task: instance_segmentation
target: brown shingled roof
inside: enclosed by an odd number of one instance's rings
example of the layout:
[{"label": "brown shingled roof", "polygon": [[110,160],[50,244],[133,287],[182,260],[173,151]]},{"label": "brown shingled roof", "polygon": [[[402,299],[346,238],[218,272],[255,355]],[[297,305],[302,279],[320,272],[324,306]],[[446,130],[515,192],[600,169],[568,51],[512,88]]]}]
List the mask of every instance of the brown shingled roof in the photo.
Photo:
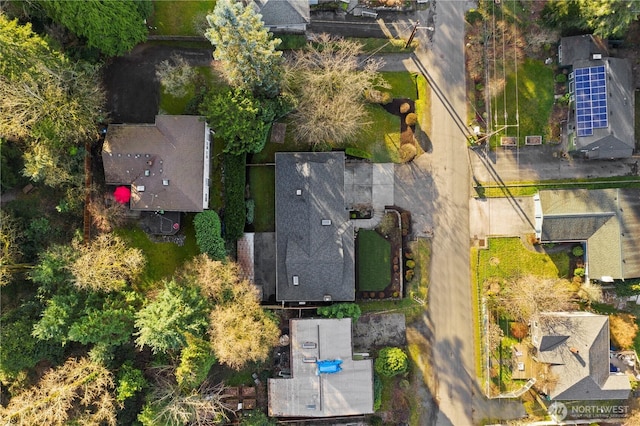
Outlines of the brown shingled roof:
[{"label": "brown shingled roof", "polygon": [[157,116],[154,124],[115,124],[109,125],[102,152],[106,183],[116,185],[130,185],[132,190],[130,205],[131,210],[153,211],[157,210],[195,212],[208,208],[209,128],[202,117],[192,116],[176,116],[164,115]]}]

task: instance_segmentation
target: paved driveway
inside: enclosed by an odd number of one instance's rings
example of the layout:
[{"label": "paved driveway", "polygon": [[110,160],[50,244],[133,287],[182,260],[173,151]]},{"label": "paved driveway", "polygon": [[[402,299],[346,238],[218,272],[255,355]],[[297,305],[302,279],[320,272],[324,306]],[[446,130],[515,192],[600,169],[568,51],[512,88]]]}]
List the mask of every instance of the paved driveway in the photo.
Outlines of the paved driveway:
[{"label": "paved driveway", "polygon": [[478,240],[485,239],[489,236],[521,236],[535,231],[534,224],[534,208],[533,197],[522,197],[518,198],[491,198],[485,199],[471,198],[469,203],[470,219],[470,234],[472,240]]}]

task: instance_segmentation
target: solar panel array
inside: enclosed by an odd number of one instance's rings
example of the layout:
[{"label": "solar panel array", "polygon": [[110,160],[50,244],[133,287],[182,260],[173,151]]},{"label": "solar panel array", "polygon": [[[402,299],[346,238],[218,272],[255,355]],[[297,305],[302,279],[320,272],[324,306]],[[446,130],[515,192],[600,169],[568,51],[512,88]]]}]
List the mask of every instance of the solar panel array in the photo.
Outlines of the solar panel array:
[{"label": "solar panel array", "polygon": [[574,70],[577,129],[578,136],[589,136],[593,135],[593,129],[604,128],[608,127],[607,95],[606,86],[606,75],[604,66],[593,66],[595,67],[581,68]]}]

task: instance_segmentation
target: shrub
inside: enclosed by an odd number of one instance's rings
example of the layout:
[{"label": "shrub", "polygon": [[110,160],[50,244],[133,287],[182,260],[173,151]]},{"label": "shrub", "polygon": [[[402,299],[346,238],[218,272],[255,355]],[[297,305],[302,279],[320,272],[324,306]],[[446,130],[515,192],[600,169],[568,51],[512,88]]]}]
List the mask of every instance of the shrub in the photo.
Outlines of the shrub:
[{"label": "shrub", "polygon": [[574,276],[580,277],[584,277],[585,273],[585,269],[583,268],[578,268],[574,269]]},{"label": "shrub", "polygon": [[414,268],[415,266],[415,261],[413,260],[408,260],[406,263],[407,268]]},{"label": "shrub", "polygon": [[584,255],[584,250],[582,246],[580,245],[579,245],[572,248],[572,252],[573,256],[578,257],[580,257]]},{"label": "shrub", "polygon": [[252,224],[254,220],[255,216],[255,201],[252,199],[247,199],[245,205],[246,203],[246,223],[248,224]]},{"label": "shrub", "polygon": [[378,411],[381,407],[382,403],[382,396],[383,384],[380,378],[377,374],[374,374],[374,411]]},{"label": "shrub", "polygon": [[556,83],[564,83],[567,81],[567,77],[565,74],[561,73],[559,74],[557,74],[554,79]]},{"label": "shrub", "polygon": [[400,139],[401,145],[411,144],[415,144],[415,138],[413,132],[409,130],[401,133],[401,141]]},{"label": "shrub", "polygon": [[413,113],[409,113],[405,118],[405,123],[409,126],[414,126],[417,122],[417,114]]},{"label": "shrub", "polygon": [[407,281],[411,281],[413,278],[415,274],[413,269],[407,269],[405,272],[405,280]]},{"label": "shrub", "polygon": [[325,306],[317,308],[317,314],[327,318],[351,318],[354,323],[358,320],[361,315],[361,310],[358,304],[352,303],[340,303],[338,304],[334,304],[330,306]]},{"label": "shrub", "polygon": [[638,332],[638,326],[636,322],[636,317],[627,313],[620,313],[609,316],[610,323],[611,339],[616,347],[619,349],[631,349],[633,346],[634,340]]},{"label": "shrub", "polygon": [[413,259],[414,256],[412,252],[405,252],[405,258],[409,259]]},{"label": "shrub", "polygon": [[484,85],[481,83],[477,83],[475,86],[476,91],[481,92],[484,90]]},{"label": "shrub", "polygon": [[246,218],[245,194],[246,176],[245,165],[246,167],[246,154],[236,155],[224,154],[224,166],[225,208],[224,220],[225,228],[225,240],[229,242],[234,242],[243,235]]},{"label": "shrub", "polygon": [[384,92],[376,89],[372,89],[365,92],[365,97],[368,102],[384,105],[389,104],[392,100],[391,94],[388,92]]},{"label": "shrub", "polygon": [[408,359],[406,353],[401,348],[395,347],[386,347],[381,349],[375,361],[375,371],[379,374],[388,377],[392,377],[407,371],[408,367]]},{"label": "shrub", "polygon": [[405,114],[409,112],[411,108],[410,104],[406,102],[405,102],[400,105],[400,112],[401,114]]},{"label": "shrub", "polygon": [[410,161],[414,159],[417,153],[417,150],[414,144],[412,144],[408,143],[401,146],[399,150],[400,160],[401,162],[405,163]]},{"label": "shrub", "polygon": [[467,12],[466,16],[466,20],[469,24],[473,25],[476,21],[481,21],[483,18],[482,14],[476,9],[471,9]]},{"label": "shrub", "polygon": [[511,323],[510,330],[511,335],[516,338],[520,340],[524,338],[528,333],[528,328],[527,324],[522,323],[518,322],[513,322],[515,323]]},{"label": "shrub", "polygon": [[220,220],[216,212],[211,210],[207,210],[200,213],[196,214],[193,221],[196,235],[196,241],[200,249],[201,253],[205,253],[211,258],[215,260],[223,260],[226,256],[224,241],[221,237],[221,227]]},{"label": "shrub", "polygon": [[122,367],[118,375],[118,385],[116,391],[116,400],[121,403],[127,399],[133,397],[135,393],[143,389],[147,383],[142,371],[133,367],[131,362],[126,362]]}]

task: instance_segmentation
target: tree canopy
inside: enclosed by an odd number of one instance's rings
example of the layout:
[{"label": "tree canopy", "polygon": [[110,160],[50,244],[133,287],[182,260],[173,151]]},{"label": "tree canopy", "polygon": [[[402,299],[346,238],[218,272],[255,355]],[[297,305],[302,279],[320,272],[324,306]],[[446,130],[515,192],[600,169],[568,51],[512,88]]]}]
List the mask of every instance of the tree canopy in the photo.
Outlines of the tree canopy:
[{"label": "tree canopy", "polygon": [[86,0],[80,1],[48,0],[40,2],[50,18],[68,29],[74,34],[86,40],[89,47],[97,48],[107,56],[117,56],[127,53],[137,44],[146,40],[148,31],[146,21],[152,10],[151,2],[147,0]]},{"label": "tree canopy", "polygon": [[190,333],[195,336],[203,336],[207,325],[206,317],[207,313],[206,304],[195,287],[178,285],[174,280],[165,284],[164,288],[155,299],[150,302],[136,314],[135,326],[138,330],[136,342],[139,347],[148,346],[156,353],[181,350],[186,344],[186,333]]},{"label": "tree canopy", "polygon": [[233,0],[218,0],[212,13],[206,17],[210,27],[206,30],[205,37],[215,46],[214,59],[221,61],[224,74],[232,86],[250,90],[259,97],[274,97],[279,93],[280,83],[282,52],[276,49],[282,40],[273,38],[264,25],[259,14],[255,12],[251,4],[244,6],[241,2]]},{"label": "tree canopy", "polygon": [[362,52],[362,45],[357,42],[323,34],[314,38],[313,43],[308,43],[306,49],[295,52],[292,60],[286,64],[286,79],[287,89],[296,95],[299,104],[291,116],[294,124],[294,134],[297,141],[314,146],[325,144],[339,146],[351,139],[364,130],[369,122],[369,115],[365,107],[365,94],[377,88],[389,87],[378,71],[382,64],[379,60],[368,60],[361,65],[359,56]]},{"label": "tree canopy", "polygon": [[558,26],[566,31],[572,29],[590,30],[596,35],[604,38],[621,37],[625,35],[630,25],[640,14],[640,0],[552,0],[546,3],[542,16],[549,26]]},{"label": "tree canopy", "polygon": [[114,234],[102,234],[92,241],[90,245],[77,245],[76,248],[79,255],[69,268],[74,278],[74,284],[81,289],[91,289],[97,291],[107,291],[122,290],[129,282],[136,279],[143,271],[146,261],[141,249],[127,247],[122,239]]},{"label": "tree canopy", "polygon": [[[76,165],[74,156],[79,146],[89,139],[97,137],[97,124],[104,118],[102,109],[105,102],[105,94],[101,87],[98,67],[82,61],[70,61],[62,54],[52,49],[47,41],[33,32],[30,25],[21,25],[15,20],[10,20],[0,12],[0,92],[0,135],[10,140],[22,142],[25,161],[24,174],[35,181],[43,181],[51,187],[71,182]],[[63,2],[71,4],[83,2]]]}]

